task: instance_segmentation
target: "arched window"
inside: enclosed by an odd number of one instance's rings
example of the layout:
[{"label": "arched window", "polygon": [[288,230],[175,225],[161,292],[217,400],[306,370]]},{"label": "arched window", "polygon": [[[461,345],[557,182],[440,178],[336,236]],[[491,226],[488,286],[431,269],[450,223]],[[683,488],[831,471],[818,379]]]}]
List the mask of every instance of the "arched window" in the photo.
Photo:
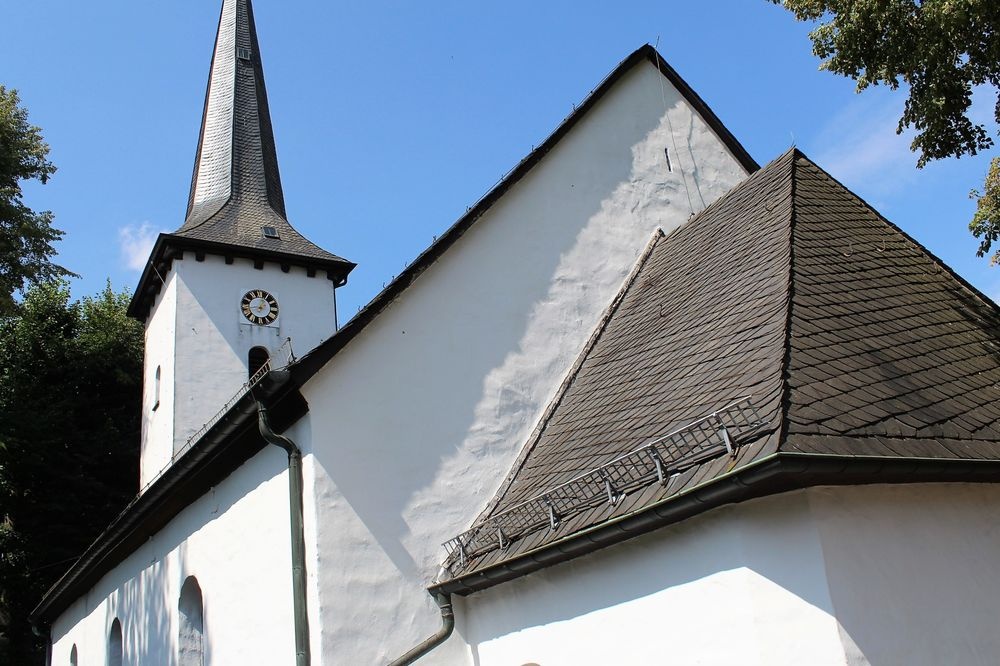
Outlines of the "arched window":
[{"label": "arched window", "polygon": [[71,649],[70,656],[70,666],[78,666],[78,653],[76,644],[73,644]]},{"label": "arched window", "polygon": [[253,377],[269,360],[269,351],[265,348],[260,346],[251,348],[248,354],[248,376]]},{"label": "arched window", "polygon": [[179,666],[204,666],[204,636],[203,603],[201,589],[195,577],[191,576],[186,579],[181,590],[179,604],[179,645],[178,662]]},{"label": "arched window", "polygon": [[152,408],[154,411],[158,408],[160,401],[161,373],[161,367],[157,366],[155,371],[154,380],[154,386]]},{"label": "arched window", "polygon": [[121,624],[119,620],[115,618],[110,629],[108,641],[108,666],[123,666],[123,640]]}]

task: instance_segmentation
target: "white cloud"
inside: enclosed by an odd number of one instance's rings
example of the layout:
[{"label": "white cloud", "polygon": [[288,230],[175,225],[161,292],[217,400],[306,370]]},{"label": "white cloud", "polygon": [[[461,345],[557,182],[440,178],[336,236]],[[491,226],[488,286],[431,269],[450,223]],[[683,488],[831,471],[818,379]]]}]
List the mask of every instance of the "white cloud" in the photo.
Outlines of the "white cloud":
[{"label": "white cloud", "polygon": [[146,221],[139,225],[129,225],[119,228],[118,233],[122,259],[129,270],[139,271],[144,268],[159,232],[155,227]]},{"label": "white cloud", "polygon": [[869,90],[857,97],[837,113],[824,127],[814,142],[817,163],[850,188],[871,201],[891,197],[901,191],[917,177],[916,163],[917,155],[909,150],[913,132],[907,130],[901,135],[896,135],[896,127],[902,112],[903,91],[894,92]]},{"label": "white cloud", "polygon": [[[951,160],[931,162],[923,172],[915,167],[919,156],[909,148],[915,134],[912,127],[897,135],[896,130],[908,92],[904,86],[895,91],[882,87],[866,89],[836,112],[815,137],[808,151],[818,164],[877,208],[881,208],[913,187],[918,187]],[[985,124],[992,134],[997,128],[992,119],[995,91],[988,87],[979,87],[975,91],[969,115],[973,122]]]}]

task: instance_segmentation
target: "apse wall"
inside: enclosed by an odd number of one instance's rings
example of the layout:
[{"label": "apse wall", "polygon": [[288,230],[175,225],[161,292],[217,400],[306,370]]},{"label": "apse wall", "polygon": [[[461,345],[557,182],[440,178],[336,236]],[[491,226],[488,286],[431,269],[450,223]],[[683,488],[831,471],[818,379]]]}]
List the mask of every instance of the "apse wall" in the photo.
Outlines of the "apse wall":
[{"label": "apse wall", "polygon": [[995,512],[1000,489],[990,485],[920,484],[901,486],[831,487],[797,491],[724,507],[678,524],[472,595],[459,602],[459,631],[471,647],[475,666],[536,664],[540,666],[596,666],[610,663],[793,666],[801,665],[966,664],[986,666],[1000,662],[1000,640],[994,610],[1000,590],[1000,519]]}]

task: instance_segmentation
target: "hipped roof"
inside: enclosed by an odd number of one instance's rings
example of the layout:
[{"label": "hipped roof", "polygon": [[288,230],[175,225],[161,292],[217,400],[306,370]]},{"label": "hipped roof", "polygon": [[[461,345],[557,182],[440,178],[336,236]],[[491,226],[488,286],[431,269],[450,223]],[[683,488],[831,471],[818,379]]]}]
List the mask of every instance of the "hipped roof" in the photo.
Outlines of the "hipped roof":
[{"label": "hipped roof", "polygon": [[[846,461],[1000,461],[1000,314],[994,304],[794,148],[669,235],[657,234],[638,267],[596,331],[492,503],[466,536],[496,530],[495,517],[749,394],[763,422],[730,456],[723,447],[694,464],[679,465],[665,484],[654,478],[615,501],[588,505],[559,522],[503,535],[503,547],[472,539],[467,553],[453,552],[446,564],[451,573],[437,588],[467,593],[669,522],[667,505],[693,492],[734,481],[744,469],[785,461],[783,472],[770,475],[770,490],[823,483],[871,482],[880,478],[847,469]],[[794,457],[825,460],[822,475],[787,465]],[[884,480],[905,481],[933,478],[897,467]],[[747,481],[727,501],[754,496]],[[699,509],[689,507],[673,518],[690,516]]]}]

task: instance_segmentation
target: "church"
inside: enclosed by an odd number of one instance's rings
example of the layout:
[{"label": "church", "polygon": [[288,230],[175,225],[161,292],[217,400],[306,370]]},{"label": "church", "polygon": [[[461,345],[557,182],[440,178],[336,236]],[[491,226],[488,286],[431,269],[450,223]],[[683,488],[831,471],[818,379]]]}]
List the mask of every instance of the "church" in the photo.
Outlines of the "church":
[{"label": "church", "polygon": [[1000,656],[1000,311],[991,301],[795,148],[760,167],[694,90],[647,44],[624,59],[551,135],[348,322],[337,316],[337,290],[348,288],[354,263],[310,242],[286,214],[251,0],[223,0],[186,215],[175,232],[158,236],[128,310],[146,326],[139,494],[42,598],[31,619],[49,642],[49,663],[74,666],[353,665],[581,666],[612,664],[885,665],[996,664]]}]

